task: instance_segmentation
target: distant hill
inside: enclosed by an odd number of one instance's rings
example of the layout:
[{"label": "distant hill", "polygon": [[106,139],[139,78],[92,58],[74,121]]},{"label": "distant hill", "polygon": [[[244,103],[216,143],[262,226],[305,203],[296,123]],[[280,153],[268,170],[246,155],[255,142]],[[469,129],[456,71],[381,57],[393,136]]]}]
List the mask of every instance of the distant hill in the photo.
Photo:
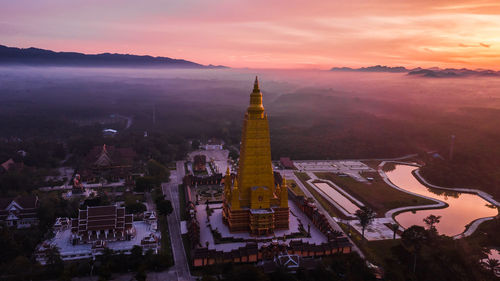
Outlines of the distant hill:
[{"label": "distant hill", "polygon": [[383,72],[402,73],[410,71],[404,67],[400,66],[394,67],[385,66],[377,65],[376,66],[372,66],[359,68],[341,67],[334,67],[330,70],[333,71],[341,71],[360,72]]},{"label": "distant hill", "polygon": [[500,71],[486,70],[481,69],[475,70],[465,69],[467,68],[457,69],[450,68],[444,69],[435,68],[431,69],[424,69],[418,68],[408,72],[408,75],[427,77],[434,78],[443,78],[466,77],[470,77],[474,76],[479,77],[500,77]]},{"label": "distant hill", "polygon": [[465,77],[500,77],[500,71],[497,71],[485,69],[479,69],[473,70],[464,68],[460,69],[449,68],[443,69],[435,67],[426,69],[418,67],[419,68],[409,69],[401,66],[393,67],[377,65],[376,66],[364,67],[360,68],[340,67],[333,67],[330,71],[358,72],[381,72],[402,73],[406,73],[413,76],[433,78],[442,78]]},{"label": "distant hill", "polygon": [[98,67],[129,67],[133,66],[146,67],[171,68],[228,68],[224,66],[204,65],[189,61],[180,59],[174,59],[166,57],[158,57],[123,54],[113,54],[109,53],[95,54],[86,54],[74,52],[56,52],[49,50],[40,49],[31,47],[26,49],[11,47],[0,45],[0,65],[16,65],[45,66],[75,66]]}]

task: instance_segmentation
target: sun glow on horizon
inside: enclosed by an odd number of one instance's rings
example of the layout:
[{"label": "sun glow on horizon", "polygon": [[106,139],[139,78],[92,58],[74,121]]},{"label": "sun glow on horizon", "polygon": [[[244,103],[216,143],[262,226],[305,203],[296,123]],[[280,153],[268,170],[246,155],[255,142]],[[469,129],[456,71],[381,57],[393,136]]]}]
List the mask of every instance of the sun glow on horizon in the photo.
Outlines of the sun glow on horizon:
[{"label": "sun glow on horizon", "polygon": [[62,0],[44,3],[21,0],[17,1],[2,1],[0,26],[1,44],[16,47],[35,47],[61,51],[73,51],[87,53],[125,53],[180,58],[204,64],[225,65],[238,68],[297,68],[328,69],[335,66],[359,67],[379,64],[383,65],[413,67],[457,67],[498,69],[500,64],[500,3],[493,1],[369,1],[354,0],[347,3],[340,1],[262,1],[219,1],[215,4],[200,0],[177,2],[154,0],[144,2],[111,0],[104,3],[96,1],[74,1],[70,4]]}]

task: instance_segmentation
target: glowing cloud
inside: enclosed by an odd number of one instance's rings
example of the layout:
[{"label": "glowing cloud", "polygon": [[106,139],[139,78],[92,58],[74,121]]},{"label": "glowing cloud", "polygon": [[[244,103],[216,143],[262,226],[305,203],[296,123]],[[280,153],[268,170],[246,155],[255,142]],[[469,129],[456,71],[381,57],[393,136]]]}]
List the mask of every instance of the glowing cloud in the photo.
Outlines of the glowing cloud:
[{"label": "glowing cloud", "polygon": [[2,1],[0,12],[0,44],[21,47],[33,46],[61,51],[76,51],[89,53],[112,52],[156,55],[182,58],[206,64],[222,64],[235,67],[290,68],[329,68],[333,66],[363,66],[375,64],[415,66],[471,67],[496,68],[500,63],[500,5],[497,1],[397,1],[306,1],[298,0],[278,1],[250,0],[236,1],[225,0],[215,1],[197,0],[175,1],[152,0],[148,1],[120,0],[99,1],[93,0],[77,0],[69,2],[64,0],[40,1],[18,0],[14,1]]}]

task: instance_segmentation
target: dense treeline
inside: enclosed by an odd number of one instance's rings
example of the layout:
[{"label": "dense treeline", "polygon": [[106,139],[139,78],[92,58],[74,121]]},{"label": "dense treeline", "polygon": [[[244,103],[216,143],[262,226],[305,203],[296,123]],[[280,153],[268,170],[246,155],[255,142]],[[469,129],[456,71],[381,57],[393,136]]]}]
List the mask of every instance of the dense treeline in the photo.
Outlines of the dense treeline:
[{"label": "dense treeline", "polygon": [[[106,78],[67,76],[25,79],[23,87],[4,87],[5,95],[1,95],[0,114],[1,136],[5,139],[19,138],[25,141],[30,138],[39,138],[32,147],[41,147],[40,153],[31,153],[33,158],[25,160],[37,165],[54,166],[63,154],[62,144],[67,144],[65,151],[74,155],[70,162],[79,160],[95,145],[107,144],[132,147],[146,160],[151,158],[165,165],[170,161],[182,159],[190,148],[187,140],[220,137],[231,147],[239,145],[242,121],[248,101],[249,85],[236,81],[193,79],[165,79],[112,76]],[[269,116],[273,159],[285,156],[297,159],[386,158],[418,153],[424,156],[431,151],[437,151],[441,157],[424,159],[429,163],[422,171],[433,183],[451,186],[458,184],[483,189],[498,196],[500,150],[496,144],[499,134],[494,121],[500,117],[499,110],[486,108],[487,104],[476,99],[453,100],[453,94],[439,96],[436,103],[426,102],[424,93],[418,102],[409,101],[383,93],[379,96],[367,94],[351,95],[336,91],[314,88],[298,89],[293,92],[280,92],[272,85],[264,87],[264,105]],[[119,134],[113,138],[103,138],[102,128],[118,128]],[[453,161],[449,161],[450,135],[456,135]],[[124,117],[131,117],[131,126],[126,130],[127,121]],[[5,159],[8,155],[0,148],[0,156]],[[46,148],[44,142],[54,146]]]},{"label": "dense treeline", "polygon": [[[454,239],[450,237],[439,235],[432,226],[426,230],[420,226],[413,226],[406,229],[401,235],[402,239],[391,241],[390,240],[369,242],[379,248],[380,251],[387,254],[381,258],[385,274],[385,280],[398,281],[415,280],[442,281],[451,280],[476,281],[497,280],[492,271],[480,261],[486,257],[483,246],[474,239]],[[494,227],[497,231],[500,225],[497,220],[491,225],[497,225]],[[493,241],[491,238],[489,242]]]},{"label": "dense treeline", "polygon": [[38,211],[39,225],[26,229],[17,229],[0,226],[0,246],[2,253],[0,260],[0,279],[5,280],[23,280],[46,279],[56,278],[60,273],[55,268],[60,267],[62,263],[58,259],[53,261],[59,266],[49,267],[43,267],[35,261],[34,255],[34,251],[36,247],[40,242],[53,236],[51,229],[57,217],[76,217],[79,204],[78,200],[71,201],[62,199],[56,194],[43,194],[39,194],[40,204]]},{"label": "dense treeline", "polygon": [[266,274],[262,268],[251,265],[238,265],[228,264],[216,267],[210,267],[203,270],[202,281],[214,281],[218,280],[225,281],[231,281],[235,280],[244,281],[313,281],[338,281],[342,280],[357,281],[365,281],[376,280],[372,271],[367,266],[364,260],[356,253],[340,254],[329,257],[319,261],[315,268],[309,269],[302,269],[295,272],[290,272],[283,268],[279,268],[274,273]]}]

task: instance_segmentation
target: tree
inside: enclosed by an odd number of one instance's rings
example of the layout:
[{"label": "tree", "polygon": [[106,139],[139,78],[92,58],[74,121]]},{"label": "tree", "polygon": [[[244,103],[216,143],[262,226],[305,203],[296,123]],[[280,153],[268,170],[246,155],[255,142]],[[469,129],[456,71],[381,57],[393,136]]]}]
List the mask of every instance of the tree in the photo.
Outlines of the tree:
[{"label": "tree", "polygon": [[143,267],[141,266],[135,275],[135,279],[138,281],[146,281],[147,275],[147,274]]},{"label": "tree", "polygon": [[233,267],[231,271],[223,273],[223,280],[228,280],[251,281],[268,281],[269,277],[259,268],[252,265],[243,265],[239,266]]},{"label": "tree", "polygon": [[496,259],[494,259],[488,258],[483,264],[486,268],[490,270],[493,275],[495,275],[495,269],[499,267],[500,267],[500,262]]},{"label": "tree", "polygon": [[398,223],[394,223],[390,225],[390,227],[393,231],[393,239],[396,239],[396,234],[399,228],[399,224]]},{"label": "tree", "polygon": [[200,145],[200,141],[198,140],[193,140],[192,143],[192,149],[194,150],[198,150]]},{"label": "tree", "polygon": [[8,273],[10,274],[14,274],[19,278],[25,279],[27,274],[28,274],[32,266],[28,258],[20,255],[16,257],[12,263],[10,264],[10,268],[8,268]]},{"label": "tree", "polygon": [[200,280],[201,281],[217,281],[219,280],[215,277],[211,275],[207,274],[203,274]]},{"label": "tree", "polygon": [[413,274],[416,270],[416,266],[417,256],[422,246],[428,238],[428,232],[423,227],[414,225],[404,231],[401,236],[403,246],[413,253],[414,258],[413,263]]},{"label": "tree", "polygon": [[159,182],[161,182],[168,181],[170,176],[170,172],[167,168],[157,161],[152,159],[147,162],[147,166],[148,174],[154,178]]},{"label": "tree", "polygon": [[130,259],[132,265],[132,269],[137,269],[143,261],[143,251],[142,247],[138,246],[139,245],[134,245],[131,250]]},{"label": "tree", "polygon": [[171,201],[163,199],[159,199],[158,201],[157,199],[156,205],[158,212],[161,215],[168,215],[172,213],[173,211],[173,209]]},{"label": "tree", "polygon": [[56,246],[50,246],[46,251],[46,264],[51,274],[57,275],[61,274],[62,271],[64,267],[64,264],[60,256],[60,252],[58,247]]},{"label": "tree", "polygon": [[155,187],[156,186],[157,186],[161,183],[157,179],[151,176],[143,176],[145,177],[140,177],[136,179],[135,184],[135,188],[133,189],[137,192],[141,192],[148,191]]},{"label": "tree", "polygon": [[362,237],[364,240],[364,235],[366,227],[370,225],[373,221],[375,217],[375,213],[370,208],[366,206],[362,206],[359,210],[357,210],[355,214],[358,219],[360,224],[362,228]]},{"label": "tree", "polygon": [[439,223],[440,221],[441,216],[436,216],[432,214],[423,219],[423,220],[427,226],[428,226],[430,231],[437,233],[437,231],[435,227],[435,224]]},{"label": "tree", "polygon": [[110,280],[112,273],[109,264],[106,264],[99,267],[99,275],[98,273],[99,279],[97,280]]},{"label": "tree", "polygon": [[132,213],[134,214],[143,212],[147,210],[146,206],[140,201],[137,199],[135,195],[131,194],[126,194],[124,200],[124,205],[127,211],[127,212]]}]

